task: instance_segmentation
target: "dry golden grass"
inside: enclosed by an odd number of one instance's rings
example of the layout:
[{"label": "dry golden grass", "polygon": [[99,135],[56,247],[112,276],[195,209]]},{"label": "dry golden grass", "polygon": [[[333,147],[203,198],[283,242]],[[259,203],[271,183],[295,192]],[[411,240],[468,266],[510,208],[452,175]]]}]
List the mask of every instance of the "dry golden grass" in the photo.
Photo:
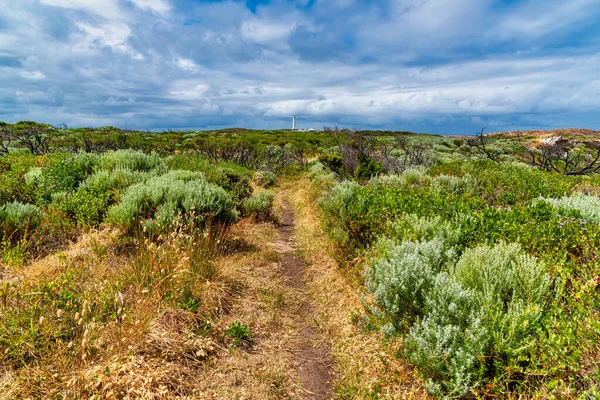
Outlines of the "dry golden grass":
[{"label": "dry golden grass", "polygon": [[[230,228],[224,240],[224,253],[209,255],[214,269],[209,278],[191,278],[189,272],[195,249],[191,246],[179,246],[176,238],[163,238],[161,246],[149,241],[137,243],[140,253],[134,249],[124,250],[119,231],[109,230],[88,232],[65,251],[10,271],[14,275],[15,291],[24,290],[46,282],[60,282],[66,274],[73,273],[81,305],[70,311],[55,309],[44,319],[31,321],[45,338],[47,352],[34,351],[34,360],[23,364],[0,356],[0,399],[27,398],[54,398],[87,399],[91,398],[160,399],[188,398],[193,399],[300,399],[308,398],[292,365],[292,351],[299,336],[296,311],[303,300],[296,291],[285,286],[280,273],[279,257],[273,246],[277,233],[273,224],[244,220]],[[196,312],[173,308],[173,296],[179,296],[183,285],[190,288],[201,300]],[[249,326],[252,339],[237,348],[225,332],[236,321]],[[75,328],[73,341],[49,340],[57,327],[68,330],[70,325]],[[135,275],[142,254],[150,284],[145,287]],[[99,313],[105,308],[112,310],[110,316]]]},{"label": "dry golden grass", "polygon": [[[23,280],[29,281],[33,281],[41,279],[51,279],[63,273],[67,267],[67,263],[79,263],[100,257],[100,248],[106,250],[110,247],[115,245],[121,232],[116,229],[104,229],[102,230],[92,230],[82,235],[77,242],[73,243],[65,250],[48,256],[26,265],[13,268],[13,273]],[[105,262],[104,265],[108,267],[111,262]]]},{"label": "dry golden grass", "polygon": [[400,340],[386,340],[380,332],[362,332],[351,320],[351,312],[361,313],[363,308],[360,298],[363,293],[359,287],[355,287],[345,279],[333,257],[330,242],[320,225],[317,208],[310,194],[310,182],[306,179],[282,182],[282,192],[279,197],[279,202],[283,196],[290,201],[295,212],[296,228],[296,241],[298,249],[309,265],[308,272],[309,289],[314,301],[317,321],[331,343],[337,378],[335,384],[336,396],[346,399],[383,398],[387,399],[410,398],[428,398],[427,394],[411,366],[395,355],[401,348]]}]

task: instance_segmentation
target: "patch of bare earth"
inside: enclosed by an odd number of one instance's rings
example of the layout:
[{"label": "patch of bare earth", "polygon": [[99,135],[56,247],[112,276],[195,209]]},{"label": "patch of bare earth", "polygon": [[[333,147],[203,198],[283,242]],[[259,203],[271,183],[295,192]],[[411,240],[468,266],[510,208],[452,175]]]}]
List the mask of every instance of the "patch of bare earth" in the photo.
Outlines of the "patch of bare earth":
[{"label": "patch of bare earth", "polygon": [[282,222],[278,229],[279,239],[274,245],[281,256],[282,271],[286,285],[296,292],[296,297],[300,303],[294,315],[299,330],[293,350],[293,365],[306,391],[307,397],[315,400],[330,399],[333,394],[332,383],[333,373],[328,344],[314,318],[314,309],[306,293],[306,284],[304,276],[306,264],[298,257],[293,246],[294,220],[293,212],[288,202],[284,200]]}]

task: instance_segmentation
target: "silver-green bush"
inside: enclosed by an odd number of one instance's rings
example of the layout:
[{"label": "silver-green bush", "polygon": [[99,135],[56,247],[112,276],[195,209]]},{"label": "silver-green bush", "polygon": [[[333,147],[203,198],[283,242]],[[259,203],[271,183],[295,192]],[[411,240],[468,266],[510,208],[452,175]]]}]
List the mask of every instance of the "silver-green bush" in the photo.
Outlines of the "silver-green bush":
[{"label": "silver-green bush", "polygon": [[316,161],[313,165],[310,166],[308,176],[312,182],[311,182],[313,189],[320,193],[324,191],[329,190],[334,186],[337,181],[337,174],[334,172],[328,169],[320,162]]},{"label": "silver-green bush", "polygon": [[405,186],[406,182],[401,174],[391,174],[383,175],[384,174],[373,177],[369,181],[369,186],[376,187],[400,187]]},{"label": "silver-green bush", "polygon": [[496,353],[512,357],[527,350],[532,343],[529,335],[537,329],[544,310],[546,301],[550,288],[550,278],[543,265],[522,251],[518,244],[501,244],[492,247],[482,246],[466,250],[450,272],[453,278],[464,287],[474,290],[478,302],[485,310],[484,323],[490,334],[490,340]]},{"label": "silver-green bush", "polygon": [[347,207],[356,197],[356,192],[361,189],[361,185],[353,181],[349,181],[345,180],[336,184],[331,188],[330,193],[319,200],[320,207],[327,213],[336,214],[343,218]]},{"label": "silver-green bush", "polygon": [[270,191],[262,191],[249,198],[245,199],[244,204],[244,210],[246,215],[254,215],[257,219],[261,220],[265,220],[270,218],[272,214],[272,208],[274,200],[274,193]]},{"label": "silver-green bush", "polygon": [[483,310],[479,305],[475,294],[472,290],[464,288],[445,273],[440,273],[435,278],[425,299],[425,316],[412,326],[404,341],[405,351],[410,361],[417,366],[422,374],[427,377],[427,388],[432,394],[448,397],[461,397],[478,384],[484,371],[483,357],[487,344],[487,332],[482,322]]},{"label": "silver-green bush", "polygon": [[431,182],[431,177],[427,174],[428,170],[426,167],[422,167],[412,167],[405,170],[401,175],[406,185],[416,185],[427,184]]},{"label": "silver-green bush", "polygon": [[452,222],[444,220],[440,216],[426,217],[420,217],[414,214],[406,214],[400,218],[392,221],[387,224],[386,231],[391,237],[398,241],[408,240],[415,241],[431,240],[437,237],[441,237],[448,248],[455,246],[459,243],[461,232],[457,225]]},{"label": "silver-green bush", "polygon": [[459,194],[468,193],[473,195],[476,194],[477,188],[477,180],[472,176],[468,174],[460,177],[448,175],[439,175],[434,177],[431,182],[431,186],[434,191],[439,194],[448,193]]},{"label": "silver-green bush", "polygon": [[277,176],[273,173],[269,171],[262,170],[258,170],[253,176],[253,181],[258,185],[263,187],[267,187],[271,186],[275,183]]},{"label": "silver-green bush", "polygon": [[408,332],[405,338],[405,349],[408,359],[416,365],[428,381],[428,388],[433,394],[449,397],[460,397],[481,383],[487,367],[483,358],[502,360],[496,367],[525,359],[536,342],[536,335],[540,328],[552,282],[543,265],[521,250],[519,245],[501,243],[493,247],[483,246],[465,250],[459,259],[455,262],[454,241],[457,237],[452,225],[433,218],[419,218],[410,215],[391,224],[401,238],[409,238],[422,241],[405,241],[399,244],[389,239],[380,239],[371,253],[372,257],[366,272],[366,287],[373,294],[377,309],[388,323],[382,328],[387,335]]},{"label": "silver-green bush", "polygon": [[140,151],[126,149],[128,150],[121,150],[111,151],[101,154],[98,161],[97,168],[99,170],[106,170],[111,171],[117,169],[125,169],[133,171],[148,171],[158,169],[164,172],[166,171],[166,166],[158,155],[154,154],[146,154]]},{"label": "silver-green bush", "polygon": [[438,237],[431,240],[419,242],[405,241],[399,244],[386,239],[381,239],[376,243],[374,252],[375,256],[366,271],[366,287],[373,295],[378,307],[382,310],[390,321],[384,328],[385,332],[389,335],[397,334],[402,332],[421,315],[425,313],[425,299],[433,284],[436,275],[441,269],[444,263],[451,261],[456,257],[454,251],[446,246],[442,238]]},{"label": "silver-green bush", "polygon": [[43,178],[43,169],[40,167],[32,167],[28,172],[24,174],[25,183],[30,186],[40,183]]},{"label": "silver-green bush", "polygon": [[30,204],[24,204],[17,202],[13,202],[0,206],[0,231],[4,238],[13,238],[20,237],[25,234],[34,231],[41,223],[43,219],[43,213],[38,207]]},{"label": "silver-green bush", "polygon": [[326,169],[324,165],[316,160],[309,168],[308,177],[312,179],[313,178],[317,175],[324,173],[326,173]]},{"label": "silver-green bush", "polygon": [[431,177],[427,173],[428,169],[424,167],[411,167],[398,174],[381,175],[374,177],[369,180],[369,185],[373,187],[400,187],[414,185],[425,185],[431,183]]},{"label": "silver-green bush", "polygon": [[97,165],[100,158],[97,154],[83,152],[75,154],[70,158],[68,162],[73,164],[85,174],[91,174],[94,169]]},{"label": "silver-green bush", "polygon": [[537,201],[544,201],[552,205],[556,209],[574,210],[579,212],[583,218],[595,223],[600,223],[600,200],[597,196],[592,196],[580,193],[577,193],[570,196],[566,196],[557,199],[549,198],[541,198]]},{"label": "silver-green bush", "polygon": [[174,171],[169,173],[129,187],[119,203],[108,210],[108,221],[129,231],[142,227],[151,232],[159,232],[171,229],[176,223],[181,223],[185,226],[198,226],[210,221],[231,222],[236,216],[231,195],[222,188],[216,185],[208,183],[196,173],[188,171]]}]

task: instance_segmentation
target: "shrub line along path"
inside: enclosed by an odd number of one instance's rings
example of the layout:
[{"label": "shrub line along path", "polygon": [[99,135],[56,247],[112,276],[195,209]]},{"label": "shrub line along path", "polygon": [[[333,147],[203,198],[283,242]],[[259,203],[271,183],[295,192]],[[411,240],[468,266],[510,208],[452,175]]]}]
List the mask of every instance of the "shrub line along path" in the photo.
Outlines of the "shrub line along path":
[{"label": "shrub line along path", "polygon": [[332,384],[333,374],[332,364],[329,347],[325,341],[324,337],[317,325],[306,289],[306,282],[304,276],[306,265],[299,257],[293,245],[294,221],[294,215],[288,200],[283,200],[283,217],[278,229],[279,238],[274,245],[281,258],[282,272],[286,286],[296,290],[301,301],[301,305],[296,311],[299,328],[299,335],[297,339],[297,345],[293,352],[293,365],[307,393],[309,398],[316,400],[327,400],[333,397],[333,388]]}]

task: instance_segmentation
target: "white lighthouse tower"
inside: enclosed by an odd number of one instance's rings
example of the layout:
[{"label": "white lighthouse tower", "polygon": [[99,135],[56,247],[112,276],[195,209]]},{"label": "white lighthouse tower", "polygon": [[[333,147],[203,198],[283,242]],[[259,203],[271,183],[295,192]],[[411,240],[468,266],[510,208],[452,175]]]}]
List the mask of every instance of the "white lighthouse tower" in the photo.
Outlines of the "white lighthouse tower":
[{"label": "white lighthouse tower", "polygon": [[297,129],[296,124],[296,115],[294,114],[292,118],[292,130],[296,131],[295,130]]}]

